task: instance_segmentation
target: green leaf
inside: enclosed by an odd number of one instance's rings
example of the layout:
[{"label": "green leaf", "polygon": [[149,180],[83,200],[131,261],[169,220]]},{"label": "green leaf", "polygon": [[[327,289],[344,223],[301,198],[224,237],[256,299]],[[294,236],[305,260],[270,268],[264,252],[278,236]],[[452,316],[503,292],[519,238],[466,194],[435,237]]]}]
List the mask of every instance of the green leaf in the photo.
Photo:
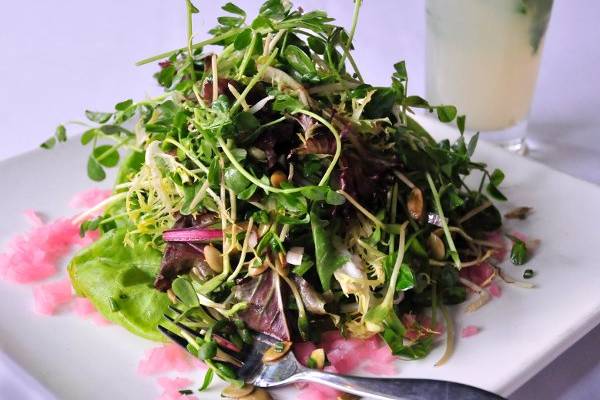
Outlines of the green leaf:
[{"label": "green leaf", "polygon": [[395,72],[394,75],[399,78],[403,80],[407,80],[407,72],[405,62],[406,61],[402,61],[395,64],[394,63],[394,68]]},{"label": "green leaf", "polygon": [[473,135],[469,141],[467,148],[467,152],[470,158],[474,153],[478,142],[479,135],[479,132],[478,132],[474,135]]},{"label": "green leaf", "polygon": [[263,15],[271,18],[278,19],[283,18],[286,12],[286,7],[281,0],[266,0],[260,8],[259,12]]},{"label": "green leaf", "polygon": [[252,31],[249,27],[237,35],[236,39],[234,41],[234,46],[235,50],[242,50],[246,48],[250,43],[252,38]]},{"label": "green leaf", "polygon": [[310,221],[310,216],[307,212],[307,214],[305,214],[303,218],[292,217],[285,215],[283,215],[279,214],[276,219],[276,222],[283,224],[294,225],[299,225],[308,224]]},{"label": "green leaf", "polygon": [[115,185],[130,181],[133,176],[139,171],[144,163],[145,159],[145,153],[142,151],[132,151],[127,155],[125,156],[118,170],[116,179],[115,180]]},{"label": "green leaf", "polygon": [[217,353],[217,348],[218,350],[217,344],[213,341],[210,341],[203,343],[198,350],[198,357],[202,360],[209,360],[215,357]]},{"label": "green leaf", "polygon": [[235,167],[231,166],[225,169],[224,175],[224,179],[225,185],[235,193],[238,194],[242,192],[250,185],[250,181],[242,175],[242,173],[238,171]]},{"label": "green leaf", "polygon": [[305,254],[302,258],[301,264],[293,268],[293,273],[299,276],[303,276],[309,270],[314,266],[314,262],[309,256]]},{"label": "green leaf", "polygon": [[[154,277],[158,272],[162,256],[160,252],[147,245],[146,241],[135,241],[130,245],[124,247],[125,225],[117,229],[104,234],[100,239],[84,249],[73,258],[68,267],[68,271],[74,288],[77,294],[88,298],[102,315],[113,322],[121,325],[135,334],[153,340],[160,341],[164,340],[157,328],[170,303],[165,293],[157,291],[152,284]],[[107,298],[119,298],[119,313],[111,312]],[[136,280],[127,279],[128,285],[123,284],[127,280],[121,278],[135,271]]]},{"label": "green leaf", "polygon": [[67,140],[67,136],[66,129],[63,125],[59,125],[56,129],[55,136],[59,142],[64,142]]},{"label": "green leaf", "polygon": [[307,198],[314,201],[320,201],[325,200],[326,195],[328,194],[329,190],[327,187],[311,186],[306,186],[301,190],[301,194]]},{"label": "green leaf", "polygon": [[236,115],[234,119],[237,129],[241,132],[252,132],[256,130],[260,126],[260,122],[252,113],[248,112],[241,112]]},{"label": "green leaf", "polygon": [[87,166],[87,171],[88,177],[94,181],[101,181],[106,178],[106,174],[102,166],[98,162],[92,154],[88,159]]},{"label": "green leaf", "polygon": [[327,190],[326,196],[325,200],[328,204],[337,206],[338,205],[344,204],[346,200],[345,197],[335,191],[331,190]]},{"label": "green leaf", "polygon": [[177,277],[172,283],[171,287],[176,296],[188,307],[196,307],[200,305],[198,297],[194,288],[191,283],[188,279],[181,277]]},{"label": "green leaf", "polygon": [[397,93],[392,88],[385,88],[383,89],[377,89],[370,100],[366,105],[362,114],[368,119],[384,118],[390,115],[396,100]]},{"label": "green leaf", "polygon": [[305,52],[298,47],[293,45],[288,45],[285,49],[283,53],[284,56],[290,65],[298,72],[303,76],[312,76],[316,74],[316,70],[314,62],[310,58]]},{"label": "green leaf", "polygon": [[196,14],[200,12],[199,11],[197,7],[195,7],[191,0],[187,0],[187,4],[189,8],[189,12],[192,14]]},{"label": "green leaf", "polygon": [[286,252],[281,242],[273,231],[269,231],[264,235],[259,242],[256,247],[256,251],[260,256],[265,249],[269,248],[275,252]]},{"label": "green leaf", "polygon": [[221,171],[220,167],[219,160],[216,156],[211,162],[210,166],[209,167],[208,176],[207,178],[211,187],[217,187],[220,185],[221,179]]},{"label": "green leaf", "polygon": [[235,17],[228,17],[225,16],[217,18],[217,21],[222,25],[228,27],[236,27],[240,26],[243,22],[243,18]]},{"label": "green leaf", "polygon": [[273,24],[271,23],[270,19],[262,15],[258,15],[252,23],[251,25],[252,29],[257,30],[259,30],[263,28],[273,28]]},{"label": "green leaf", "polygon": [[232,14],[240,15],[240,16],[244,17],[246,16],[246,12],[242,9],[236,5],[231,2],[229,2],[220,8],[223,8],[221,9]]},{"label": "green leaf", "polygon": [[457,126],[459,130],[460,133],[463,134],[465,130],[466,117],[465,115],[461,115],[457,117]]},{"label": "green leaf", "polygon": [[490,183],[496,187],[500,185],[503,181],[505,177],[505,175],[502,170],[498,169],[494,169],[494,170],[490,176]]},{"label": "green leaf", "polygon": [[120,102],[115,105],[115,109],[118,111],[124,111],[130,107],[133,103],[133,100],[131,99],[127,99],[127,100]]},{"label": "green leaf", "polygon": [[407,107],[424,108],[428,109],[431,107],[427,100],[426,100],[419,96],[409,96],[404,99],[404,105],[409,106]]},{"label": "green leaf", "polygon": [[192,186],[183,186],[184,196],[183,204],[181,206],[180,213],[183,215],[189,215],[194,212],[196,207],[192,208],[192,203],[197,194],[201,187],[200,183]]},{"label": "green leaf", "polygon": [[278,206],[284,208],[286,211],[298,213],[307,213],[307,203],[306,199],[302,196],[298,196],[294,193],[289,194],[283,193],[277,193],[270,195],[277,200]]},{"label": "green leaf", "polygon": [[489,195],[498,200],[505,201],[508,199],[499,191],[498,187],[503,181],[506,175],[499,169],[495,169],[489,177],[490,183],[485,187]]},{"label": "green leaf", "polygon": [[40,144],[40,147],[47,150],[51,149],[55,146],[56,142],[56,138],[55,137],[51,137],[44,142]]},{"label": "green leaf", "polygon": [[96,122],[101,124],[106,122],[112,117],[112,113],[103,112],[99,112],[87,110],[85,112],[86,117],[91,121]]},{"label": "green leaf", "polygon": [[253,213],[253,217],[257,224],[266,224],[270,223],[270,219],[269,215],[266,211],[260,210]]},{"label": "green leaf", "polygon": [[107,135],[117,135],[121,133],[128,133],[128,131],[118,125],[104,125],[98,128],[102,133],[103,133]]},{"label": "green leaf", "polygon": [[118,151],[114,150],[113,146],[107,145],[96,146],[93,151],[93,155],[96,161],[105,167],[113,167],[117,165],[120,157]]},{"label": "green leaf", "polygon": [[214,369],[210,368],[206,371],[206,372],[204,376],[202,386],[197,390],[201,392],[206,390],[210,385],[213,379],[214,375]]},{"label": "green leaf", "polygon": [[97,136],[98,132],[99,131],[95,128],[87,130],[83,133],[80,140],[82,145],[85,145],[92,141]]},{"label": "green leaf", "polygon": [[276,97],[272,105],[273,111],[284,113],[293,113],[299,110],[304,109],[304,105],[299,101],[297,97],[294,97],[290,95],[282,94],[276,95]]},{"label": "green leaf", "polygon": [[501,201],[506,201],[507,197],[495,186],[491,184],[488,184],[486,188],[487,191],[490,196],[495,199]]},{"label": "green leaf", "polygon": [[245,149],[241,148],[234,148],[230,150],[232,151],[231,152],[234,157],[235,160],[240,161],[244,160],[247,156],[247,152]]},{"label": "green leaf", "polygon": [[440,106],[435,107],[439,121],[442,122],[446,123],[451,122],[455,118],[457,114],[457,110],[455,106],[449,105],[444,105]]},{"label": "green leaf", "polygon": [[311,225],[315,250],[316,266],[321,284],[324,290],[329,290],[333,273],[345,263],[348,261],[348,257],[342,256],[338,253],[333,244],[331,233],[325,227],[325,222],[321,220],[314,210],[310,213]]},{"label": "green leaf", "polygon": [[252,184],[239,193],[238,192],[237,198],[241,200],[249,200],[255,193],[258,187],[254,184]]},{"label": "green leaf", "polygon": [[405,291],[413,288],[415,284],[415,278],[413,272],[408,264],[403,263],[401,266],[400,271],[396,285],[396,289],[399,291]]},{"label": "green leaf", "polygon": [[326,45],[322,38],[315,37],[313,36],[309,36],[307,40],[308,42],[309,48],[317,54],[322,55],[324,54],[326,49]]}]

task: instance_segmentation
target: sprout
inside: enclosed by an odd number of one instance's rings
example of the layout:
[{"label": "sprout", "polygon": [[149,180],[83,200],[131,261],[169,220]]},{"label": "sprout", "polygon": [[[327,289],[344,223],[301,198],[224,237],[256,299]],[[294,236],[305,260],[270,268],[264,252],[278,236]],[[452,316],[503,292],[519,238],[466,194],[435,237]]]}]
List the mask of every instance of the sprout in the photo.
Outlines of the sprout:
[{"label": "sprout", "polygon": [[395,318],[395,314],[393,308],[394,295],[396,290],[396,285],[400,272],[404,255],[405,240],[407,221],[400,226],[398,250],[396,259],[385,296],[382,302],[377,306],[368,311],[365,316],[365,321],[369,330],[372,332],[383,332],[386,322],[391,313]]}]

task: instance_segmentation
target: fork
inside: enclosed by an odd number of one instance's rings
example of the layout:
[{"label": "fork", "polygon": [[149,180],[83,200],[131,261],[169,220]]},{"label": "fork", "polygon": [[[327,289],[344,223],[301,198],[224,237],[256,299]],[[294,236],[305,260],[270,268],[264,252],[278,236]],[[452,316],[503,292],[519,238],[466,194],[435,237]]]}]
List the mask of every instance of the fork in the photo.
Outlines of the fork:
[{"label": "fork", "polygon": [[[430,379],[402,378],[376,378],[352,376],[330,373],[305,367],[299,363],[291,350],[277,361],[267,363],[263,362],[263,353],[280,341],[262,333],[257,333],[251,349],[240,362],[241,366],[237,370],[238,377],[248,384],[262,388],[272,388],[302,381],[322,384],[347,393],[378,400],[504,400],[501,396],[472,386],[454,382]],[[174,333],[169,329],[159,326],[159,330],[168,338],[188,351],[188,343],[187,339]],[[181,330],[186,332],[185,336],[192,335],[197,338],[198,333],[166,315],[165,317],[178,326]]]}]

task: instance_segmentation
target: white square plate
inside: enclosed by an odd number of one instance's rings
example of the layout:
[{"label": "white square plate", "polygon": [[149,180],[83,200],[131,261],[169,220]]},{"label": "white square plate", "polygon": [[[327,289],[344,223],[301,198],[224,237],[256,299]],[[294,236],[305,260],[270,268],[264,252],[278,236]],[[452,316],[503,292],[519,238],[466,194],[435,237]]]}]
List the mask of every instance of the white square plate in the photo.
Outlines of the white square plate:
[{"label": "white square plate", "polygon": [[[511,201],[500,205],[502,209],[525,205],[535,207],[535,213],[526,221],[511,224],[529,235],[542,240],[542,245],[529,264],[537,273],[533,281],[538,287],[529,290],[503,284],[503,295],[473,314],[465,314],[455,309],[457,329],[471,324],[483,328],[478,335],[457,341],[455,354],[444,367],[432,366],[444,349],[440,345],[426,360],[399,362],[399,374],[403,377],[425,377],[452,380],[475,385],[507,396],[600,322],[600,235],[598,231],[600,188],[481,142],[474,159],[485,161],[493,168],[502,168],[507,177],[502,189]],[[15,285],[0,281],[0,347],[60,399],[146,399],[158,397],[151,380],[139,376],[135,371],[144,349],[152,347],[152,343],[135,337],[119,327],[101,327],[67,313],[53,318],[36,316],[32,311],[31,287]],[[5,243],[9,237],[27,228],[20,212],[32,207],[50,217],[70,215],[74,212],[66,207],[73,193],[93,186],[84,173],[87,150],[73,140],[50,151],[37,150],[0,163],[0,221],[0,243]],[[437,138],[455,137],[455,130],[428,119],[420,119]],[[505,270],[515,277],[522,275],[523,268],[507,265]],[[290,390],[277,392],[277,398],[295,398]],[[219,389],[214,389],[201,397],[218,398]]]}]

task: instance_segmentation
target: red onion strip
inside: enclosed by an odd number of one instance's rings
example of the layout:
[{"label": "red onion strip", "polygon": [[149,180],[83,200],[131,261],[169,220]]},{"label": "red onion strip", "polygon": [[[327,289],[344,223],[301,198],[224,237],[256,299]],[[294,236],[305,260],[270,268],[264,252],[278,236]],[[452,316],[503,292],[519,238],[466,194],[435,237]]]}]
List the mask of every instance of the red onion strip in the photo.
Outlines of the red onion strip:
[{"label": "red onion strip", "polygon": [[207,242],[222,239],[223,232],[218,229],[212,229],[191,227],[191,228],[174,229],[163,232],[163,239],[167,242]]}]

